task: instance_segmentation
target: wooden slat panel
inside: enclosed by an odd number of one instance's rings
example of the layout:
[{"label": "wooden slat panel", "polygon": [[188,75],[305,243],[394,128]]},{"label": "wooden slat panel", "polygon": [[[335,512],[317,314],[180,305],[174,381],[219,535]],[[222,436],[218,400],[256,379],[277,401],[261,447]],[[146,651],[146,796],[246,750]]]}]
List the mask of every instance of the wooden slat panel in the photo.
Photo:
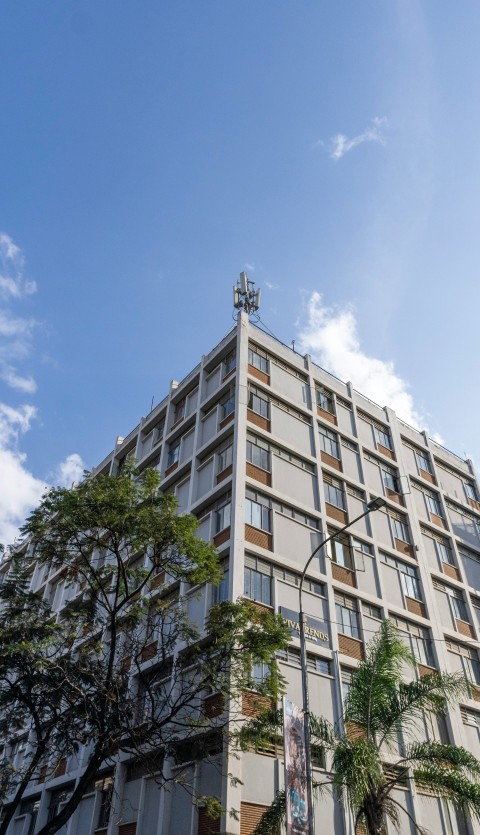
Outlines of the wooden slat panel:
[{"label": "wooden slat panel", "polygon": [[255,717],[266,710],[275,709],[275,703],[273,699],[259,694],[253,691],[246,691],[242,696],[242,713],[246,716]]},{"label": "wooden slat panel", "polygon": [[217,547],[230,539],[230,527],[228,527],[218,533],[213,539],[213,544]]},{"label": "wooden slat panel", "polygon": [[356,583],[355,572],[349,569],[332,562],[331,564],[332,570],[332,575],[333,579],[348,585],[352,587],[356,587]]},{"label": "wooden slat panel", "polygon": [[339,648],[342,653],[358,660],[363,660],[364,656],[364,651],[363,642],[349,636],[343,635],[339,635]]},{"label": "wooden slat panel", "polygon": [[385,456],[391,459],[392,460],[396,460],[396,458],[392,450],[391,450],[384,446],[380,443],[377,443],[377,450]]},{"label": "wooden slat panel", "polygon": [[456,580],[461,581],[461,576],[459,571],[457,567],[452,565],[448,563],[442,563],[443,574],[444,572],[448,576]]},{"label": "wooden slat panel", "polygon": [[247,418],[250,422],[267,431],[270,431],[270,420],[258,414],[251,409],[247,409]]},{"label": "wooden slat panel", "polygon": [[471,624],[460,620],[456,620],[456,628],[459,633],[465,636],[469,637],[473,639],[475,638],[475,633],[473,628]]},{"label": "wooden slat panel", "polygon": [[331,517],[345,525],[348,521],[347,513],[343,510],[327,502],[326,503],[326,511],[327,515]]},{"label": "wooden slat panel", "polygon": [[240,835],[252,835],[261,818],[267,809],[268,807],[263,805],[244,802],[241,802],[240,817]]},{"label": "wooden slat panel", "polygon": [[252,376],[264,383],[270,385],[270,376],[264,372],[252,365],[248,363],[248,373]]},{"label": "wooden slat panel", "polygon": [[232,465],[230,465],[227,467],[219,473],[217,474],[216,481],[217,484],[229,477],[232,473],[233,468]]},{"label": "wooden slat panel", "polygon": [[321,458],[322,462],[335,469],[342,472],[342,466],[341,461],[328,453],[322,450],[321,453]]},{"label": "wooden slat panel", "polygon": [[424,603],[415,599],[406,596],[405,598],[408,611],[412,613],[422,617],[426,617],[426,609]]},{"label": "wooden slat panel", "polygon": [[198,827],[197,831],[198,835],[215,835],[220,832],[220,818],[212,819],[207,813],[206,808],[200,808],[198,811]]},{"label": "wooden slat panel", "polygon": [[136,829],[137,825],[136,821],[131,823],[121,824],[118,829],[118,835],[136,835]]},{"label": "wooden slat panel", "polygon": [[267,486],[271,486],[271,473],[268,472],[254,465],[247,461],[246,466],[246,472],[247,476],[256,480]]},{"label": "wooden slat panel", "polygon": [[258,546],[268,550],[273,550],[272,535],[256,528],[256,527],[246,524],[245,527],[245,539],[250,542]]},{"label": "wooden slat panel", "polygon": [[337,425],[337,420],[335,416],[329,412],[325,410],[324,410],[319,406],[317,404],[317,412],[318,416],[327,421],[335,425]]}]

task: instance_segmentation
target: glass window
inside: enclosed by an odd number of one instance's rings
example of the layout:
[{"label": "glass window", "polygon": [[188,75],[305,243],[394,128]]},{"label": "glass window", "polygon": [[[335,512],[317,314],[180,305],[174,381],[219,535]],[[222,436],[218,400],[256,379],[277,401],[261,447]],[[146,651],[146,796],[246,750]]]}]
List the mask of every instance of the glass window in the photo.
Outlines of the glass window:
[{"label": "glass window", "polygon": [[227,567],[223,572],[221,580],[218,586],[214,586],[213,597],[213,602],[218,603],[222,602],[228,599],[229,591],[229,570]]},{"label": "glass window", "polygon": [[[339,633],[353,638],[360,639],[361,636],[357,611],[353,608],[351,608],[338,600],[336,600],[335,604],[337,628]],[[354,604],[352,600],[351,605]]]},{"label": "glass window", "polygon": [[231,444],[218,454],[218,472],[222,472],[224,470],[228,467],[232,465],[233,461],[233,444]]},{"label": "glass window", "polygon": [[432,643],[430,638],[426,638],[422,636],[411,635],[412,651],[418,663],[435,668],[435,660],[433,654]]},{"label": "glass window", "polygon": [[440,499],[438,495],[434,493],[426,492],[425,494],[428,508],[430,512],[438,516],[443,517],[443,511]]},{"label": "glass window", "polygon": [[334,480],[330,483],[325,481],[324,484],[325,498],[327,502],[341,509],[345,509],[345,497],[343,489],[343,485],[341,482]]},{"label": "glass window", "polygon": [[340,459],[340,449],[337,434],[321,426],[319,430],[321,449],[333,457]]},{"label": "glass window", "polygon": [[384,485],[386,488],[396,493],[400,493],[400,485],[398,477],[392,470],[388,469],[382,468],[382,474]]},{"label": "glass window", "polygon": [[215,533],[219,532],[230,526],[231,512],[231,501],[225,504],[216,510],[215,515]]},{"label": "glass window", "polygon": [[333,393],[326,389],[322,386],[316,388],[316,401],[318,406],[325,411],[333,415],[335,414],[334,402],[334,398]]},{"label": "glass window", "polygon": [[165,425],[165,421],[163,418],[155,427],[153,431],[153,444],[157,443],[163,438]]},{"label": "glass window", "polygon": [[258,662],[252,666],[251,678],[253,686],[262,687],[260,686],[264,685],[271,672],[270,665],[265,662]]},{"label": "glass window", "polygon": [[413,567],[402,563],[398,563],[400,570],[403,589],[406,596],[418,600],[422,600],[422,597],[420,587],[420,582],[418,578],[417,570]]},{"label": "glass window", "polygon": [[352,670],[342,669],[341,672],[341,682],[342,698],[344,704],[349,691],[352,679]]},{"label": "glass window", "polygon": [[451,596],[452,607],[454,614],[455,618],[462,621],[469,622],[469,620],[465,600],[459,595],[457,596],[456,594]]},{"label": "glass window", "polygon": [[395,538],[408,543],[410,542],[409,535],[408,526],[406,522],[400,519],[391,516],[394,533]]},{"label": "glass window", "polygon": [[266,471],[270,472],[270,453],[268,449],[268,445],[264,442],[261,442],[260,439],[251,440],[247,439],[247,461],[252,464]]},{"label": "glass window", "polygon": [[466,482],[464,486],[465,486],[465,489],[467,497],[472,500],[477,501],[478,501],[478,494],[476,488],[474,484],[470,482]]},{"label": "glass window", "polygon": [[390,450],[392,449],[392,442],[388,430],[378,426],[375,426],[374,429],[377,442],[378,443]]},{"label": "glass window", "polygon": [[174,414],[174,423],[183,419],[185,414],[185,410],[186,398],[184,397],[175,405]]},{"label": "glass window", "polygon": [[233,350],[226,356],[224,362],[225,370],[225,374],[228,374],[236,368],[236,352],[237,351]]},{"label": "glass window", "polygon": [[167,465],[169,467],[175,463],[179,461],[180,453],[180,442],[178,442],[173,446],[171,447],[168,454]]},{"label": "glass window", "polygon": [[252,568],[245,567],[244,572],[244,595],[252,600],[263,603],[267,605],[272,605],[272,596],[271,592],[272,580],[271,576],[260,572]]},{"label": "glass window", "polygon": [[259,394],[256,389],[251,388],[249,391],[248,407],[253,411],[262,416],[268,419],[269,415],[269,403],[267,399]]},{"label": "glass window", "polygon": [[441,562],[446,563],[451,565],[455,565],[455,564],[451,548],[449,546],[447,540],[435,540],[435,545],[438,556]]},{"label": "glass window", "polygon": [[271,530],[271,514],[270,507],[246,497],[245,504],[245,523],[251,525],[265,531],[270,532]]},{"label": "glass window", "polygon": [[429,457],[427,453],[419,450],[415,450],[415,455],[416,461],[418,468],[423,470],[431,474],[431,466]]},{"label": "glass window", "polygon": [[462,656],[464,671],[469,681],[473,682],[475,684],[480,685],[480,664],[476,655],[474,658],[472,654],[472,657],[468,657]]},{"label": "glass window", "polygon": [[248,355],[248,360],[249,364],[268,375],[269,372],[269,361],[266,355],[260,353],[259,349],[255,349],[249,346]]},{"label": "glass window", "polygon": [[340,565],[349,569],[353,569],[354,565],[352,553],[348,537],[344,535],[341,535],[334,538],[331,542],[332,561],[339,565]]},{"label": "glass window", "polygon": [[307,656],[307,667],[310,669],[325,675],[331,675],[331,662],[327,659],[321,658],[315,655],[308,653]]}]

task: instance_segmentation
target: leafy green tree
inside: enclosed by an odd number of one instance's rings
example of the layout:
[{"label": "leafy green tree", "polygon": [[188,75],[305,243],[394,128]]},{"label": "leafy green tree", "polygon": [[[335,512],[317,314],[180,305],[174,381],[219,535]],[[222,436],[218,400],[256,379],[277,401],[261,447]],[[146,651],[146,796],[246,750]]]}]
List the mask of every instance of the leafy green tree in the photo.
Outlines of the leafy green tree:
[{"label": "leafy green tree", "polygon": [[[207,582],[218,583],[221,576],[217,550],[196,536],[197,520],[192,515],[178,515],[174,495],[160,492],[158,472],[146,469],[139,477],[127,467],[117,476],[87,477],[76,489],[55,488],[49,491],[21,529],[29,544],[21,560],[24,576],[44,566],[49,576],[49,595],[56,609],[55,582],[64,584],[64,605],[55,613],[33,593],[28,593],[40,616],[29,625],[28,641],[17,643],[20,662],[30,666],[35,644],[35,675],[50,676],[58,667],[56,713],[49,714],[51,688],[42,689],[42,678],[32,683],[40,703],[36,720],[27,704],[18,720],[19,733],[29,732],[29,753],[21,774],[14,775],[15,793],[10,792],[4,807],[11,817],[33,775],[38,779],[37,765],[55,770],[58,758],[87,745],[83,771],[66,801],[40,830],[39,835],[53,835],[68,821],[101,767],[123,752],[148,767],[160,783],[168,779],[162,768],[167,757],[182,763],[185,748],[201,760],[212,747],[212,736],[219,741],[229,718],[223,707],[237,700],[250,684],[248,671],[258,661],[269,662],[276,648],[286,643],[286,631],[281,619],[245,601],[221,603],[210,608],[205,624],[193,623],[188,616],[188,603],[197,588],[199,595]],[[278,689],[277,666],[272,662],[270,678],[264,684],[264,693],[275,695]],[[0,657],[0,681],[9,668],[8,655]],[[45,740],[46,719],[51,715],[52,734]],[[59,748],[52,743],[59,738],[59,728],[67,735]],[[41,611],[47,634],[42,642]],[[27,607],[22,608],[18,616],[21,626]],[[18,710],[13,699],[11,711]]]},{"label": "leafy green tree", "polygon": [[[406,664],[415,668],[416,662],[393,625],[387,619],[367,646],[366,658],[355,671],[345,702],[341,727],[334,727],[324,718],[312,716],[310,724],[312,744],[322,747],[329,760],[329,776],[313,785],[317,794],[327,790],[333,791],[352,812],[357,833],[365,831],[370,835],[384,835],[387,818],[397,825],[401,814],[411,817],[395,796],[395,788],[411,780],[453,803],[456,808],[480,821],[480,762],[464,748],[436,741],[416,741],[419,724],[426,714],[443,715],[448,705],[470,695],[470,686],[462,674],[434,673],[409,682],[402,680]],[[273,711],[248,722],[238,734],[242,748],[248,748],[263,738],[281,732],[282,714]],[[280,791],[255,830],[256,835],[276,835],[285,816],[285,793]],[[425,831],[410,817],[413,827],[420,833]]]}]

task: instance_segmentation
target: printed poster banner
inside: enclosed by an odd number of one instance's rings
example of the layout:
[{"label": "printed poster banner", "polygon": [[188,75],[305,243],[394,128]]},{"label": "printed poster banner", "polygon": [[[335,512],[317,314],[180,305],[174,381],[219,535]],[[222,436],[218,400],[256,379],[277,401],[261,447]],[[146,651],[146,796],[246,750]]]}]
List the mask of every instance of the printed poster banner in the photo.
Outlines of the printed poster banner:
[{"label": "printed poster banner", "polygon": [[307,786],[305,753],[304,714],[301,708],[285,697],[283,698],[284,715],[285,783],[286,807],[286,829],[287,835],[311,835],[308,820]]}]

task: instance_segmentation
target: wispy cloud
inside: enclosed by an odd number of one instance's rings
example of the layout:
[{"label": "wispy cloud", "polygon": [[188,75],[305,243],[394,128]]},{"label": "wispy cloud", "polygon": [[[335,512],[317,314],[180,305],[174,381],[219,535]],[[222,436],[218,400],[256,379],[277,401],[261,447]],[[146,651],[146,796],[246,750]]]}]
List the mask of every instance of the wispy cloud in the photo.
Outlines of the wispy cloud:
[{"label": "wispy cloud", "polygon": [[252,273],[256,271],[255,270],[256,268],[254,263],[252,262],[245,262],[244,266],[246,270]]},{"label": "wispy cloud", "polygon": [[408,390],[408,383],[396,373],[393,362],[370,357],[362,350],[357,330],[357,325],[353,310],[349,307],[336,310],[324,306],[320,292],[313,292],[308,300],[305,324],[300,327],[298,338],[302,351],[310,353],[318,364],[344,381],[350,381],[357,390],[380,405],[391,407],[402,420],[419,429],[426,429],[426,419],[415,406],[412,396]]},{"label": "wispy cloud", "polygon": [[265,282],[265,286],[270,290],[276,290],[280,289],[280,285],[275,283],[269,282],[271,281],[266,280]]},{"label": "wispy cloud", "polygon": [[[364,143],[372,142],[384,145],[385,141],[384,131],[389,128],[387,117],[375,117],[367,128],[361,133],[356,136],[350,138],[343,134],[339,133],[333,137],[327,147],[330,156],[334,161],[338,161],[346,154],[356,147]],[[325,146],[325,142],[319,141],[317,145]]]},{"label": "wispy cloud", "polygon": [[[37,504],[47,486],[46,482],[32,473],[28,467],[26,454],[21,450],[21,442],[24,435],[33,428],[37,414],[37,408],[28,402],[16,407],[0,400],[0,543],[11,544],[18,535],[18,529],[31,509]],[[0,232],[0,381],[10,388],[25,395],[32,395],[36,390],[36,383],[32,375],[21,373],[18,367],[19,363],[28,359],[36,323],[32,318],[23,318],[12,311],[12,305],[17,304],[36,291],[36,284],[25,276],[25,259],[21,250],[7,234]],[[79,481],[85,465],[77,453],[72,453],[62,462],[49,480],[64,486],[71,486],[72,481]]]}]

